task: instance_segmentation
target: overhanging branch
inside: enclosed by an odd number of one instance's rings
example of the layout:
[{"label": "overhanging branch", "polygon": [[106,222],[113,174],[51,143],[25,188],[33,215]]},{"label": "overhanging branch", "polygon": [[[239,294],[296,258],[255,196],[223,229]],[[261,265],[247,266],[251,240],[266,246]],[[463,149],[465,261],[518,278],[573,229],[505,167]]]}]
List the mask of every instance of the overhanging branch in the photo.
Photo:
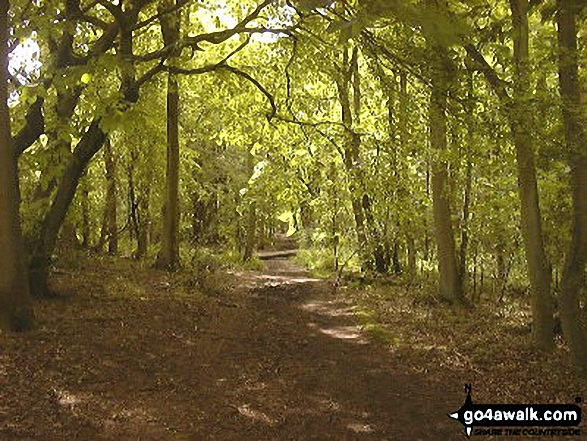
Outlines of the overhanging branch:
[{"label": "overhanging branch", "polygon": [[261,83],[249,74],[235,67],[228,65],[224,60],[215,64],[202,66],[197,68],[187,69],[174,66],[168,66],[162,65],[163,69],[167,70],[170,74],[183,75],[193,75],[213,72],[221,70],[225,70],[230,72],[245,79],[251,83],[266,97],[270,104],[271,108],[271,112],[267,115],[267,119],[270,121],[275,117],[277,110],[274,97],[271,94]]},{"label": "overhanging branch", "polygon": [[249,74],[234,67],[226,64],[222,64],[219,69],[227,70],[247,80],[253,84],[259,91],[263,93],[268,100],[271,106],[271,112],[267,116],[268,121],[271,121],[275,116],[277,112],[277,108],[273,96],[265,89],[263,85]]}]

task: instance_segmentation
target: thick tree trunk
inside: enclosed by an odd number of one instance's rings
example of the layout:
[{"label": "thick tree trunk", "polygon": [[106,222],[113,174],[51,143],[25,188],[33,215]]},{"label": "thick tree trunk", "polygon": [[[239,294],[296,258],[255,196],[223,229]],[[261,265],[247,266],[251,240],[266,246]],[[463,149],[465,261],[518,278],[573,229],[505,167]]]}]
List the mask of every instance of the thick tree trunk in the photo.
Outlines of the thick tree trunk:
[{"label": "thick tree trunk", "polygon": [[[90,125],[78,143],[64,172],[60,179],[56,194],[50,208],[43,221],[39,237],[33,247],[29,263],[29,277],[31,293],[36,296],[48,296],[48,271],[58,234],[76,192],[81,177],[90,161],[102,146],[106,138],[106,133],[100,128],[101,118],[95,118]],[[132,9],[125,16],[126,20],[121,25],[120,33],[119,54],[123,61],[121,92],[124,98],[119,104],[136,103],[139,97],[137,85],[134,76],[132,45],[132,29],[138,18],[138,10]]]},{"label": "thick tree trunk", "polygon": [[[179,200],[179,86],[177,77],[169,72],[167,86],[167,156],[164,222],[161,249],[154,266],[172,271],[178,269],[180,265],[179,250],[179,223],[180,219]],[[168,14],[161,19],[161,27],[165,45],[167,46],[175,44],[179,38],[179,14]],[[172,0],[167,0],[164,6],[171,7],[176,3]]]},{"label": "thick tree trunk", "polygon": [[587,260],[587,136],[581,120],[581,112],[578,61],[576,17],[579,12],[574,0],[560,0],[557,19],[559,54],[559,84],[563,107],[563,120],[565,131],[565,138],[569,161],[571,183],[573,214],[573,223],[570,246],[566,256],[561,282],[560,309],[563,332],[568,343],[575,363],[582,370],[587,372],[587,339],[582,324],[579,296],[585,286],[584,273]]},{"label": "thick tree trunk", "polygon": [[179,239],[178,235],[180,211],[179,210],[179,123],[178,119],[179,113],[179,94],[177,78],[170,73],[168,79],[167,104],[167,158],[165,204],[163,232],[161,249],[156,262],[156,267],[171,270],[177,270],[180,264],[179,253]]},{"label": "thick tree trunk", "polygon": [[35,244],[29,264],[29,277],[32,294],[36,296],[48,296],[48,288],[47,283],[49,266],[59,232],[75,194],[79,181],[92,157],[98,152],[105,140],[105,133],[100,129],[98,121],[94,121],[87,130],[75,149],[71,159],[60,180],[55,197],[41,227],[39,239]]},{"label": "thick tree trunk", "polygon": [[549,349],[553,347],[554,327],[553,317],[554,307],[551,291],[551,270],[544,246],[533,144],[532,129],[534,125],[531,97],[529,58],[528,44],[529,40],[528,19],[528,0],[510,0],[513,23],[513,31],[515,70],[514,97],[510,121],[515,146],[518,172],[518,184],[521,207],[521,225],[532,292],[531,303],[533,317],[532,334],[535,345],[543,349]]},{"label": "thick tree trunk", "polygon": [[[83,89],[79,84],[56,92],[57,98],[54,108],[58,124],[52,124],[55,128],[47,133],[49,146],[48,147],[49,157],[44,159],[49,163],[50,168],[57,167],[67,161],[71,152],[71,142],[64,128],[68,127],[80,98]],[[50,43],[50,50],[55,53],[52,69],[62,69],[66,68],[73,55],[74,31],[71,27],[65,27],[58,44]],[[37,201],[50,198],[58,183],[58,178],[54,176],[47,182],[43,182],[47,179],[42,176],[33,193],[33,200]],[[64,3],[66,20],[74,20],[75,15],[79,8],[79,0],[70,0]],[[46,209],[51,204],[47,201]],[[43,217],[39,216],[41,223]]]},{"label": "thick tree trunk", "polygon": [[28,329],[33,326],[34,318],[27,280],[24,258],[24,251],[19,212],[19,196],[17,156],[11,136],[9,109],[7,105],[8,94],[7,89],[8,49],[8,17],[9,1],[0,2],[0,248],[2,255],[0,262],[0,330],[11,330],[16,331]]},{"label": "thick tree trunk", "polygon": [[464,302],[461,280],[458,269],[455,242],[451,217],[448,180],[448,172],[446,160],[442,156],[446,154],[447,146],[447,131],[446,110],[448,90],[447,53],[443,47],[433,46],[434,56],[432,72],[432,88],[429,113],[430,125],[430,145],[437,155],[432,168],[432,183],[433,213],[438,254],[439,286],[441,297],[459,305]]},{"label": "thick tree trunk", "polygon": [[[49,272],[49,267],[59,231],[76,192],[81,177],[85,171],[88,164],[104,143],[106,135],[100,126],[101,121],[99,117],[94,119],[78,143],[64,172],[59,181],[56,193],[50,208],[43,220],[39,237],[33,247],[29,264],[29,276],[31,293],[36,296],[44,296],[49,293],[47,283]],[[123,62],[121,92],[123,99],[119,101],[119,105],[137,102],[139,97],[133,62],[132,45],[132,30],[138,19],[138,10],[132,8],[125,13],[125,20],[121,22],[120,33],[119,54]]]}]

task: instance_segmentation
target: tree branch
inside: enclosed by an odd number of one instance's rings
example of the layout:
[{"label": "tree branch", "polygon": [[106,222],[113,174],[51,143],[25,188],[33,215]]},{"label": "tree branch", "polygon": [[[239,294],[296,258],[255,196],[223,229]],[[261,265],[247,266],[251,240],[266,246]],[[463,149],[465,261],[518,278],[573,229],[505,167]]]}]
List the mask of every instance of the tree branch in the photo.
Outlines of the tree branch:
[{"label": "tree branch", "polygon": [[507,83],[501,79],[499,77],[495,71],[489,64],[485,58],[477,49],[473,44],[469,43],[464,45],[465,50],[472,61],[476,64],[477,70],[483,74],[494,92],[503,103],[507,104],[511,99],[507,90]]},{"label": "tree branch", "polygon": [[133,30],[137,30],[147,26],[153,22],[158,20],[167,15],[179,10],[190,3],[191,3],[195,0],[178,0],[176,5],[167,8],[162,10],[156,14],[143,21],[136,24],[133,28]]},{"label": "tree branch", "polygon": [[245,30],[247,24],[256,19],[264,8],[275,2],[277,0],[265,0],[252,12],[233,28],[200,35],[186,39],[185,45],[195,47],[197,48],[199,43],[204,42],[208,42],[214,44],[219,44],[225,41],[234,35]]},{"label": "tree branch", "polygon": [[267,115],[267,119],[270,121],[274,118],[277,112],[277,109],[274,98],[260,82],[247,73],[235,67],[229,65],[225,63],[226,57],[225,60],[215,64],[202,66],[198,68],[188,69],[172,66],[164,66],[165,70],[172,74],[183,75],[192,75],[201,74],[218,71],[219,70],[226,70],[247,80],[253,84],[268,100],[271,106],[271,112]]},{"label": "tree branch", "polygon": [[108,0],[98,0],[97,4],[99,4],[109,11],[110,13],[117,21],[122,22],[124,19],[124,13],[122,10],[121,6],[117,6],[112,3]]},{"label": "tree branch", "polygon": [[14,136],[12,140],[16,156],[19,156],[34,143],[43,132],[45,128],[45,122],[43,113],[44,97],[38,96],[35,102],[28,109],[25,119],[26,121],[24,127]]},{"label": "tree branch", "polygon": [[273,96],[265,89],[263,85],[254,78],[247,73],[236,68],[226,64],[222,64],[218,69],[224,69],[229,71],[241,77],[246,79],[254,85],[257,89],[263,93],[268,100],[271,106],[271,112],[267,116],[268,121],[271,121],[275,116],[277,112],[277,108]]}]

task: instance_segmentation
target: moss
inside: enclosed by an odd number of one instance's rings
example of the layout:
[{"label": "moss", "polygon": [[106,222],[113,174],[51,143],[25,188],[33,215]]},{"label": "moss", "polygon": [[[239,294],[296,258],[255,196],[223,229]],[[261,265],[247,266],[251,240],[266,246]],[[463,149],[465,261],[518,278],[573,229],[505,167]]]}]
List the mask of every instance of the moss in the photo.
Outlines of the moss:
[{"label": "moss", "polygon": [[369,323],[362,327],[363,332],[370,338],[380,343],[397,345],[400,341],[396,334],[390,330],[384,327],[383,325],[375,323]]}]

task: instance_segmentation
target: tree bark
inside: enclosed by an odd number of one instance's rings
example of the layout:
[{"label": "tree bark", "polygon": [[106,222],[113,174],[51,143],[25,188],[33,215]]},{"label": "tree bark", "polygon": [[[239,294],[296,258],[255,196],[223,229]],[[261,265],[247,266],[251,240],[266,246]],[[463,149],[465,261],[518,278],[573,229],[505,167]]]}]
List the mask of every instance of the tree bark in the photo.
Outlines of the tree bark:
[{"label": "tree bark", "polygon": [[147,188],[140,198],[138,207],[139,219],[139,229],[137,239],[137,247],[135,255],[136,259],[143,259],[147,254],[150,241],[151,220],[150,211],[150,190]]},{"label": "tree bark", "polygon": [[48,272],[51,259],[59,232],[78,187],[79,181],[92,157],[98,152],[105,140],[106,136],[99,126],[99,121],[94,121],[87,130],[75,149],[69,164],[60,179],[56,194],[52,204],[42,224],[39,239],[35,244],[29,264],[29,277],[32,295],[43,297],[48,295]]},{"label": "tree bark", "polygon": [[169,74],[168,81],[167,104],[167,157],[166,180],[165,202],[163,231],[161,249],[155,266],[172,271],[178,269],[180,264],[179,253],[179,240],[178,236],[179,220],[179,136],[178,130],[179,126],[178,118],[179,112],[179,94],[177,78],[173,74]]},{"label": "tree bark", "polygon": [[245,237],[245,241],[243,255],[243,260],[248,261],[252,258],[255,247],[257,235],[256,233],[257,227],[257,219],[256,204],[253,200],[250,204],[248,208],[246,226]]},{"label": "tree bark", "polygon": [[587,371],[587,339],[582,324],[579,297],[581,290],[585,288],[584,272],[587,261],[587,138],[581,112],[578,61],[576,17],[579,11],[573,0],[560,0],[557,18],[559,54],[559,85],[562,102],[562,110],[566,144],[570,169],[570,185],[572,193],[573,221],[570,246],[566,256],[561,280],[560,309],[563,332],[569,345],[574,362],[582,371]]},{"label": "tree bark", "polygon": [[541,349],[549,349],[553,347],[554,329],[554,306],[551,291],[551,270],[544,246],[541,216],[534,155],[532,129],[534,125],[531,98],[529,55],[528,0],[510,0],[513,24],[515,74],[514,91],[510,122],[516,153],[518,176],[518,186],[521,205],[521,225],[532,292],[531,303],[533,317],[532,332],[534,344]]},{"label": "tree bark", "polygon": [[[164,220],[161,249],[157,258],[156,267],[172,271],[178,269],[180,265],[179,250],[179,223],[180,219],[179,202],[179,86],[176,74],[169,73],[167,85],[167,157]],[[167,14],[170,15],[161,19],[161,26],[165,45],[168,46],[176,43],[179,38],[179,17],[175,14]],[[167,1],[168,6],[173,5],[174,1]]]},{"label": "tree bark", "polygon": [[429,112],[430,126],[430,144],[437,157],[432,165],[432,185],[433,213],[438,254],[439,286],[441,296],[454,304],[462,304],[464,300],[460,275],[458,269],[455,242],[451,217],[448,181],[448,170],[446,161],[442,156],[446,154],[447,148],[447,129],[446,110],[448,91],[448,55],[443,47],[436,45],[432,45],[433,54],[432,81],[432,87]]},{"label": "tree bark", "polygon": [[117,214],[117,191],[116,176],[117,162],[113,153],[111,141],[107,138],[105,142],[104,151],[104,157],[106,176],[106,181],[107,185],[106,192],[106,205],[105,209],[106,215],[106,225],[108,240],[108,253],[115,256],[118,252],[118,237]]},{"label": "tree bark", "polygon": [[[31,292],[34,296],[45,296],[49,294],[48,285],[48,277],[49,267],[59,231],[74,197],[81,177],[90,161],[101,148],[106,138],[106,134],[100,126],[101,118],[96,116],[78,143],[66,168],[59,181],[56,193],[50,208],[43,220],[39,237],[33,247],[29,263],[29,277]],[[120,23],[119,55],[125,67],[121,71],[122,76],[121,93],[124,98],[117,103],[122,104],[136,103],[138,99],[138,85],[135,78],[132,49],[132,30],[138,18],[138,10],[133,8],[124,14],[124,19]]]},{"label": "tree bark", "polygon": [[356,61],[354,56],[349,61],[348,47],[343,48],[342,71],[341,77],[337,81],[339,100],[341,107],[341,120],[345,125],[347,133],[347,140],[345,144],[344,157],[344,162],[345,168],[350,177],[349,189],[351,194],[351,202],[358,242],[358,247],[363,248],[367,246],[367,240],[365,230],[365,222],[361,202],[361,198],[359,197],[360,189],[356,187],[359,180],[356,168],[359,166],[360,136],[352,130],[353,118],[349,93],[353,70],[350,64]]},{"label": "tree bark", "polygon": [[0,248],[2,255],[0,262],[0,330],[20,331],[31,328],[35,322],[26,274],[26,268],[24,260],[24,249],[19,212],[19,191],[17,157],[17,153],[11,137],[10,116],[7,101],[8,97],[7,84],[8,56],[8,19],[9,1],[0,2]]},{"label": "tree bark", "polygon": [[82,179],[82,196],[81,200],[82,220],[82,244],[81,244],[84,249],[88,249],[90,247],[91,237],[90,216],[89,207],[90,203],[89,200],[89,187],[88,178],[86,174]]},{"label": "tree bark", "polygon": [[[253,195],[253,200],[249,200],[248,206],[245,227],[245,231],[243,257],[243,261],[247,261],[251,259],[257,242],[257,206]],[[255,160],[253,154],[249,151],[247,153],[246,164],[249,175],[252,176],[254,172]]]}]

